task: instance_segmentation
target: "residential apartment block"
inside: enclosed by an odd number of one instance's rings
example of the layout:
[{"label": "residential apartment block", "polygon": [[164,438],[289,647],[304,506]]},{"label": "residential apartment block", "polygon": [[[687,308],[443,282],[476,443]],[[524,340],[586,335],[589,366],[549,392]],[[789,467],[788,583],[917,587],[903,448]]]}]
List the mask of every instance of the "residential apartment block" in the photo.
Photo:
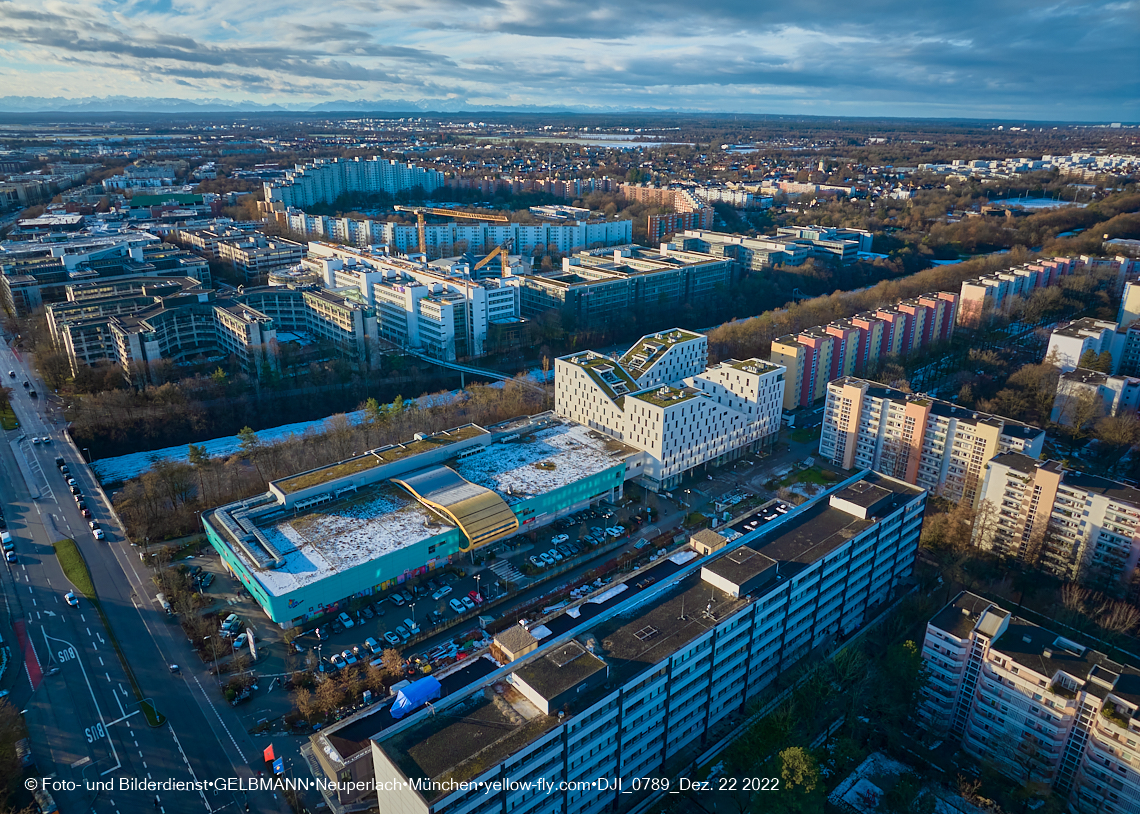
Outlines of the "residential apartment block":
[{"label": "residential apartment block", "polygon": [[494,278],[478,280],[413,261],[321,242],[311,242],[303,268],[319,273],[324,285],[343,294],[346,289],[354,289],[353,295],[375,311],[380,337],[402,348],[448,361],[484,355],[494,343],[496,332],[517,328],[519,321],[521,277]]},{"label": "residential apartment block", "polygon": [[707,338],[678,328],[644,337],[620,360],[589,351],[564,356],[555,361],[555,412],[647,453],[644,459],[630,464],[641,482],[652,489],[668,489],[680,481],[684,474],[703,464],[720,464],[772,443],[779,429],[784,369],[756,359],[726,361],[707,369]]},{"label": "residential apartment block", "polygon": [[[594,217],[570,220],[565,218],[551,217],[538,223],[458,221],[443,223],[426,223],[424,228],[425,246],[430,259],[457,255],[469,250],[481,252],[510,240],[514,251],[530,253],[537,248],[552,249],[564,254],[580,250],[632,243],[632,221],[628,219],[610,220]],[[311,239],[329,239],[360,247],[387,246],[390,253],[410,254],[418,252],[417,225],[374,220],[310,215],[298,209],[289,208],[271,212],[270,217],[293,232]]]},{"label": "residential apartment block", "polygon": [[1113,370],[1119,365],[1124,334],[1117,334],[1117,323],[1085,317],[1057,328],[1051,332],[1045,359],[1051,361],[1055,360],[1062,372],[1070,371],[1080,366],[1080,361],[1085,352],[1091,351],[1095,354],[1108,353],[1114,357]]},{"label": "residential apartment block", "polygon": [[266,182],[264,186],[264,201],[269,204],[280,204],[283,208],[292,207],[304,208],[317,203],[331,203],[344,194],[358,193],[369,194],[384,193],[392,195],[403,190],[420,188],[426,193],[430,193],[444,185],[444,174],[436,170],[374,156],[370,158],[334,159],[318,159],[308,164],[298,165],[287,173],[284,180]]},{"label": "residential apartment block", "polygon": [[626,322],[631,314],[654,312],[663,315],[688,304],[701,304],[721,295],[730,288],[733,280],[733,264],[731,260],[698,252],[681,250],[673,244],[662,244],[658,251],[631,245],[620,249],[586,251],[564,258],[561,271],[529,275],[517,280],[522,296],[522,317],[532,318],[552,309],[561,310],[564,320],[582,326],[604,326]]},{"label": "residential apartment block", "polygon": [[623,799],[618,784],[598,784],[597,778],[613,779],[629,790],[632,779],[651,776],[680,755],[698,753],[711,730],[813,649],[856,631],[877,608],[889,603],[912,568],[926,497],[920,489],[868,472],[808,502],[777,523],[748,534],[707,557],[688,550],[661,561],[565,611],[530,624],[529,636],[503,637],[499,652],[523,655],[397,721],[368,712],[314,738],[313,753],[322,759],[318,772],[351,773],[344,747],[370,749],[381,810],[415,814],[486,814],[548,812],[593,814],[616,809]]},{"label": "residential apartment block", "polygon": [[1075,260],[1067,258],[1047,258],[1003,271],[968,280],[962,283],[956,324],[972,328],[980,327],[994,315],[1007,312],[1015,298],[1027,298],[1036,289],[1059,284],[1062,277],[1071,273],[1078,264]]},{"label": "residential apartment block", "polygon": [[819,451],[829,462],[842,469],[871,469],[911,483],[955,502],[976,503],[982,491],[985,464],[997,455],[1011,450],[1033,456],[1041,455],[1045,431],[1014,420],[962,408],[954,404],[921,395],[908,394],[876,383],[846,376],[828,384]]},{"label": "residential apartment block", "polygon": [[1135,814],[1140,798],[1140,671],[1019,617],[977,595],[965,591],[929,621],[923,647],[924,664],[930,673],[918,715],[934,734],[956,736],[967,753],[996,768],[1018,784],[1046,784],[1076,811],[1095,811],[1107,814]]},{"label": "residential apartment block", "polygon": [[990,505],[992,517],[975,525],[974,544],[1007,557],[1030,559],[1063,579],[1089,581],[1104,585],[1127,585],[1134,579],[1140,556],[1140,491],[1128,485],[1084,473],[1064,470],[1056,461],[1040,461],[1022,453],[1011,452],[995,456],[987,465],[980,497]]},{"label": "residential apartment block", "polygon": [[880,359],[890,356],[903,355],[937,341],[946,341],[952,335],[957,296],[948,292],[937,292],[902,301],[893,307],[882,308],[778,338],[772,341],[770,361],[788,368],[788,383],[784,396],[784,410],[808,406],[825,396],[828,383],[840,377],[861,373],[874,368]]},{"label": "residential apartment block", "polygon": [[[1061,375],[1058,380],[1057,391],[1050,417],[1051,422],[1066,426],[1074,426],[1078,421],[1087,422],[1101,416],[1113,416],[1136,413],[1140,408],[1140,378],[1107,374],[1082,368],[1076,368]],[[1097,413],[1090,413],[1088,409],[1090,403],[1095,406]]]},{"label": "residential apartment block", "polygon": [[128,379],[141,384],[152,381],[156,363],[180,364],[219,356],[234,357],[245,372],[260,376],[265,369],[277,369],[280,344],[323,342],[360,366],[378,363],[376,319],[372,309],[339,294],[315,288],[297,289],[283,287],[251,288],[230,296],[201,288],[195,280],[151,277],[112,280],[68,286],[69,300],[46,307],[47,323],[57,346],[68,355],[74,375],[83,366],[113,365],[121,368]]}]

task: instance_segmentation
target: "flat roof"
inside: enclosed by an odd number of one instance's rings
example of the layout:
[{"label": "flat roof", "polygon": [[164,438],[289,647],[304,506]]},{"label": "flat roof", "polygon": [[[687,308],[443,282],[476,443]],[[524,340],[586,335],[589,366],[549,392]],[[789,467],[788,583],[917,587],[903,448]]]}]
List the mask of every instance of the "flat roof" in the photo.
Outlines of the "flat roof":
[{"label": "flat roof", "polygon": [[684,402],[703,395],[702,391],[689,387],[675,387],[665,385],[635,394],[632,397],[660,407],[667,407]]},{"label": "flat roof", "polygon": [[480,452],[451,463],[452,468],[467,480],[497,492],[510,505],[525,499],[550,492],[618,465],[625,457],[636,452],[633,448],[581,425],[556,420],[535,430],[523,429],[517,439],[494,442]]},{"label": "flat roof", "polygon": [[386,484],[365,490],[348,499],[316,507],[296,516],[278,513],[256,524],[268,540],[284,553],[284,563],[276,569],[259,569],[257,564],[248,560],[237,545],[231,549],[246,562],[247,567],[270,594],[282,595],[397,550],[448,532],[455,528],[441,516],[429,510],[398,487]]},{"label": "flat roof", "polygon": [[515,671],[515,675],[541,695],[548,702],[592,676],[606,669],[606,663],[585,648],[576,640],[570,640],[534,659],[529,661]]},{"label": "flat roof", "polygon": [[776,560],[745,545],[732,550],[725,555],[714,560],[703,568],[721,577],[733,584],[739,586],[756,576],[776,565]]},{"label": "flat roof", "polygon": [[662,355],[675,345],[701,338],[704,335],[682,329],[676,328],[641,337],[620,359],[622,365],[639,373],[652,367]]}]

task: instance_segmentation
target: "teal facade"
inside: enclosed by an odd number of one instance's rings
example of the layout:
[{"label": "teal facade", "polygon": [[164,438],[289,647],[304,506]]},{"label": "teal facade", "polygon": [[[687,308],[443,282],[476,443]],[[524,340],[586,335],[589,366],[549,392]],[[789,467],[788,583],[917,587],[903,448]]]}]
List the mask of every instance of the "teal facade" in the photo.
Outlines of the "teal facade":
[{"label": "teal facade", "polygon": [[[378,556],[371,560],[280,595],[269,594],[244,562],[234,551],[218,529],[212,515],[203,515],[207,537],[227,567],[244,585],[274,623],[286,628],[301,625],[314,618],[343,610],[356,598],[370,596],[396,586],[411,578],[445,566],[461,551],[462,533],[456,528]],[[519,520],[521,533],[540,527],[575,506],[611,497],[623,487],[626,466],[622,463],[547,493],[522,500],[511,507]]]}]

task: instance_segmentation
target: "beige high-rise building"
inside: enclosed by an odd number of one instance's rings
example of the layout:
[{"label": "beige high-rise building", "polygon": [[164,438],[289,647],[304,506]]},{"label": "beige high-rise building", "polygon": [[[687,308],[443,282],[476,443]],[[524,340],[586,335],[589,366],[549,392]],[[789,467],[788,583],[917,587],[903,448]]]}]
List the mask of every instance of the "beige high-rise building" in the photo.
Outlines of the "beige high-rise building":
[{"label": "beige high-rise building", "polygon": [[1082,473],[1065,471],[1056,461],[1039,461],[1022,454],[1012,452],[996,456],[987,466],[980,497],[993,507],[984,522],[976,523],[974,544],[1005,556],[1028,559],[1058,576],[1109,586],[1132,582],[1140,557],[1140,490],[1122,483]]},{"label": "beige high-rise building", "polygon": [[999,453],[1014,450],[1034,456],[1040,455],[1045,434],[1042,429],[1009,419],[967,409],[926,396],[909,394],[863,379],[845,377],[829,383],[819,450],[829,462],[843,469],[871,469],[911,483],[954,501],[976,503],[985,463]]},{"label": "beige high-rise building", "polygon": [[922,651],[928,677],[918,715],[934,735],[959,737],[963,750],[1021,784],[1044,784],[1069,803],[1073,811],[1095,811],[1101,814],[1133,814],[1140,809],[1140,671],[1133,664],[1122,664],[1044,628],[1017,617],[980,596],[965,591],[929,621]]}]

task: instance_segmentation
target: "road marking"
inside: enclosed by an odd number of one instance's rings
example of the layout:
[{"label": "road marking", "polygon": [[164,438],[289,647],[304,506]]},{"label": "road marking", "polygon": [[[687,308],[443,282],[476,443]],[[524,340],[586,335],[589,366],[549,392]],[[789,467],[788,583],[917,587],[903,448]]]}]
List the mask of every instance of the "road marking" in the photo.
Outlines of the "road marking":
[{"label": "road marking", "polygon": [[199,793],[208,813],[213,811],[206,797],[203,789],[198,783],[196,775],[190,763],[172,726],[170,726],[170,731],[180,754],[186,765],[191,777],[195,784],[199,789]]},{"label": "road marking", "polygon": [[123,695],[124,697],[128,697],[126,692],[123,686],[120,681],[119,686],[120,691]]},{"label": "road marking", "polygon": [[70,764],[71,768],[77,768],[86,764],[91,763],[91,756],[86,756],[81,758]]},{"label": "road marking", "polygon": [[86,630],[87,635],[90,636],[92,635],[89,627],[87,627]]},{"label": "road marking", "polygon": [[106,644],[97,630],[95,636],[99,639],[100,644]]},{"label": "road marking", "polygon": [[100,666],[105,666],[105,665],[101,656],[99,657],[98,657],[100,664]]},{"label": "road marking", "polygon": [[[128,728],[130,727],[129,718],[140,713],[139,709],[126,714],[121,717],[112,721],[107,724],[109,726],[122,722],[127,721]],[[122,707],[120,703],[120,709],[122,712]],[[135,744],[137,747],[137,742]]]},{"label": "road marking", "polygon": [[[77,656],[75,660],[80,667],[100,722],[106,731],[106,723],[92,688],[82,659]],[[104,776],[121,768],[122,764],[117,755],[113,740],[109,735],[106,739],[116,763],[114,767],[101,772],[100,776]],[[53,639],[66,645],[78,654],[78,649],[65,640],[54,637],[49,637],[44,629],[45,645],[50,649],[49,639]]]},{"label": "road marking", "polygon": [[85,624],[85,615],[81,613],[81,622],[82,620]]},{"label": "road marking", "polygon": [[37,602],[34,596],[32,600],[34,608],[36,605],[37,607]]},{"label": "road marking", "polygon": [[109,672],[107,673],[105,673],[106,679],[109,682],[107,683],[111,683],[111,680],[109,676]]},{"label": "road marking", "polygon": [[203,696],[214,712],[219,722],[234,746],[238,754],[244,762],[248,762],[233,736],[221,717],[220,714],[212,701],[209,697],[197,676],[195,676],[195,681],[198,685]]}]

